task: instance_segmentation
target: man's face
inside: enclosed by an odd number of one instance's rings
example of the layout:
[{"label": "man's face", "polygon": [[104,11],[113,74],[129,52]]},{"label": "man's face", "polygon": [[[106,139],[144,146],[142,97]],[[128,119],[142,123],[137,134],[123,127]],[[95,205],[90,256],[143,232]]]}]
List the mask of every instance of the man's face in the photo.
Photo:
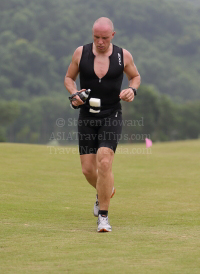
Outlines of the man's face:
[{"label": "man's face", "polygon": [[111,27],[106,25],[107,26],[95,25],[93,29],[93,35],[94,43],[98,52],[102,53],[106,52],[110,45],[112,39],[113,39],[115,32],[112,31]]}]

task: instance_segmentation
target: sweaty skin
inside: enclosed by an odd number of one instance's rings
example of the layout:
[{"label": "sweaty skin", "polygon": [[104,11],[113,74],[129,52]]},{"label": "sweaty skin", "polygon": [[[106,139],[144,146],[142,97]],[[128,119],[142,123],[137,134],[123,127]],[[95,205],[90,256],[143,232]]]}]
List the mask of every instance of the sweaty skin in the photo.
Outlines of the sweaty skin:
[{"label": "sweaty skin", "polygon": [[[88,154],[80,155],[80,158],[82,167],[82,171],[88,181],[93,187],[97,189],[99,202],[100,206],[100,210],[108,210],[110,202],[110,197],[114,183],[114,179],[112,171],[112,164],[114,157],[114,152],[110,148],[104,147],[98,148],[97,154]],[[94,63],[94,70],[96,75],[101,79],[107,73],[109,66],[109,56],[111,55],[113,47],[112,40],[115,35],[115,33],[112,21],[107,18],[103,17],[94,22],[92,32],[93,30],[93,52],[95,56]],[[64,83],[67,90],[72,94],[76,93],[78,91],[75,84],[75,81],[79,73],[79,65],[82,54],[83,46],[79,46],[75,51],[65,77],[65,81]],[[140,76],[134,63],[132,55],[127,50],[123,49],[124,61],[124,71],[129,81],[129,85],[137,90],[140,85]],[[131,88],[126,88],[120,92],[120,99],[127,102],[132,102],[134,99],[134,94]],[[83,104],[82,100],[76,95],[76,101],[73,101],[73,105],[76,106]]]},{"label": "sweaty skin", "polygon": [[[105,17],[99,19],[94,23],[93,28],[93,52],[95,56],[94,65],[94,70],[97,76],[101,78],[107,73],[109,66],[109,55],[111,55],[113,46],[111,42],[114,37],[115,33],[112,27],[112,22],[107,18],[103,18]],[[79,65],[82,53],[83,46],[79,46],[75,51],[73,55],[72,60],[65,77],[65,85],[68,91],[72,94],[78,91],[75,86],[74,83],[78,75],[79,71]],[[129,81],[129,85],[137,90],[140,85],[140,76],[134,63],[132,56],[127,50],[123,49],[124,59],[124,71]],[[127,102],[130,102],[134,100],[134,94],[132,89],[128,88],[121,91],[120,95],[120,99]],[[76,106],[83,104],[82,100],[77,96],[76,97],[77,100],[72,103]]]}]

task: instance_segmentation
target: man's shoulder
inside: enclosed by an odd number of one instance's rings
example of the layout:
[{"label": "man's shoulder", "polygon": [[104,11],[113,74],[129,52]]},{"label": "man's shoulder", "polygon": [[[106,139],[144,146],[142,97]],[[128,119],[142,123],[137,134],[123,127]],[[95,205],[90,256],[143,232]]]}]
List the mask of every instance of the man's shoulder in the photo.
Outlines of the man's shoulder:
[{"label": "man's shoulder", "polygon": [[124,48],[122,48],[114,44],[114,45],[118,50],[122,50],[124,57],[128,59],[131,58],[132,58],[132,56],[130,52]]},{"label": "man's shoulder", "polygon": [[90,44],[87,44],[80,46],[75,50],[74,55],[80,55],[78,56],[82,55],[83,50],[87,50],[91,49],[92,45],[92,43],[88,43]]},{"label": "man's shoulder", "polygon": [[90,43],[86,43],[88,44],[83,45],[83,47],[90,47],[94,44],[92,42]]},{"label": "man's shoulder", "polygon": [[124,62],[125,66],[129,63],[133,61],[133,58],[130,52],[127,50],[123,48],[123,50]]},{"label": "man's shoulder", "polygon": [[84,53],[91,50],[92,44],[93,43],[88,43],[90,44],[86,44],[78,47],[74,52],[73,57],[73,59],[79,66],[81,58]]},{"label": "man's shoulder", "polygon": [[81,54],[82,54],[83,46],[80,46],[77,48],[76,49],[74,52],[74,56]]},{"label": "man's shoulder", "polygon": [[74,52],[73,57],[72,59],[78,64],[79,64],[81,56],[82,56],[83,46],[79,46]]},{"label": "man's shoulder", "polygon": [[122,52],[123,50],[124,49],[119,46],[115,44],[113,44],[114,50],[117,52]]},{"label": "man's shoulder", "polygon": [[123,48],[122,48],[124,56],[128,57],[132,57],[131,53],[127,50]]}]

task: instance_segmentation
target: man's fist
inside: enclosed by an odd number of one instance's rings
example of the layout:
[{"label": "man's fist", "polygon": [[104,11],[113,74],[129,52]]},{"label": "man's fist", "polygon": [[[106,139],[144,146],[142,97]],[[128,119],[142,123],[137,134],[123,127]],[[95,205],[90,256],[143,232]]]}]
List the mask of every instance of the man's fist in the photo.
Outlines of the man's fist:
[{"label": "man's fist", "polygon": [[127,89],[122,90],[119,96],[121,100],[128,102],[132,102],[134,99],[134,93],[132,89],[131,88],[127,88]]}]

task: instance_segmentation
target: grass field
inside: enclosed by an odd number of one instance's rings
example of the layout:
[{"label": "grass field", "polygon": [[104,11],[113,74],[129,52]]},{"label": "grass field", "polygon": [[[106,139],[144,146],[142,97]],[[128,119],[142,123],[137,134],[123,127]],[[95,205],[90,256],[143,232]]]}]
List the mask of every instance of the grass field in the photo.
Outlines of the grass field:
[{"label": "grass field", "polygon": [[[67,151],[56,149],[52,150],[46,146],[0,143],[0,273],[26,274],[39,273],[43,274],[82,273],[95,273],[182,274],[200,274],[200,140],[178,142],[153,144],[150,154],[140,154],[144,144],[133,145],[138,149],[136,154],[118,153],[115,158],[113,167],[117,192],[111,202],[109,216],[113,231],[109,233],[96,233],[96,219],[92,214],[92,210],[95,199],[95,190],[91,188],[84,178],[81,172],[78,154],[72,151],[72,147]],[[131,145],[126,145],[122,148],[132,149]]]}]

